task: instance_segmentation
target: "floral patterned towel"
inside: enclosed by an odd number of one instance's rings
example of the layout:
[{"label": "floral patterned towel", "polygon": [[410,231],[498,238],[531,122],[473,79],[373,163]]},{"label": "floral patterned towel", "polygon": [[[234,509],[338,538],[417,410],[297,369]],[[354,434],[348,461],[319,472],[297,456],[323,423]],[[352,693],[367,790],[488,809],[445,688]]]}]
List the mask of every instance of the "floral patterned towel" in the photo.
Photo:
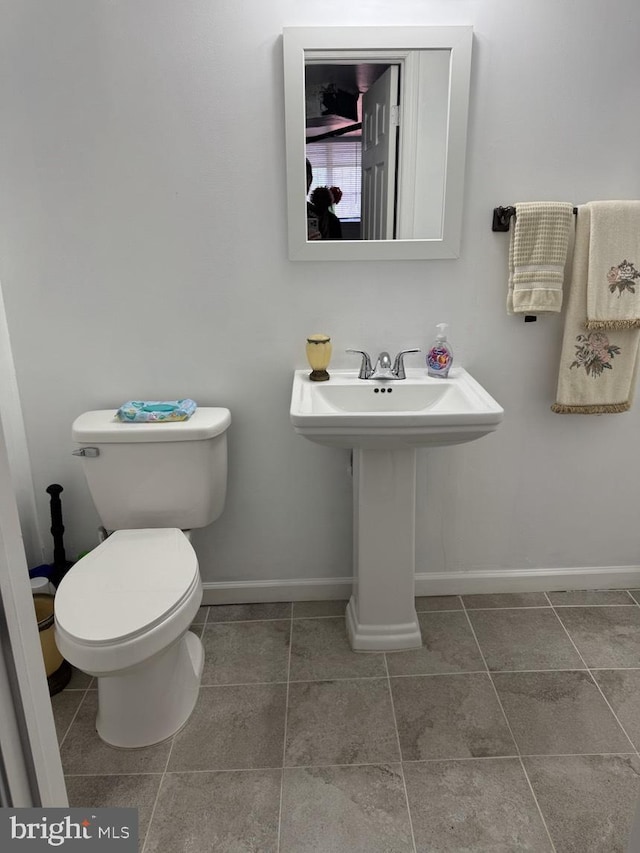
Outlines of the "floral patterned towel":
[{"label": "floral patterned towel", "polygon": [[590,230],[587,293],[587,330],[598,330],[640,328],[640,201],[601,201],[589,203],[591,221]]},{"label": "floral patterned towel", "polygon": [[556,402],[551,408],[557,413],[597,414],[627,412],[632,405],[635,389],[640,338],[640,329],[629,325],[623,328],[587,329],[587,294],[591,268],[590,257],[592,203],[578,208],[572,275],[569,292],[560,362]]}]

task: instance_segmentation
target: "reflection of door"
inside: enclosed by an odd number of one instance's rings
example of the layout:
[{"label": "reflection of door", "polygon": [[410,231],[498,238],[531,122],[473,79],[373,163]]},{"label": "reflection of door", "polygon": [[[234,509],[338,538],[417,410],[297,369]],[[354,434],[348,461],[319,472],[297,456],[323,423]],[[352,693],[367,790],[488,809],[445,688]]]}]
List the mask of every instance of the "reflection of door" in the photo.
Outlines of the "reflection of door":
[{"label": "reflection of door", "polygon": [[381,239],[394,239],[394,212],[397,136],[398,66],[391,66],[369,89],[362,97],[362,239],[368,240]]}]

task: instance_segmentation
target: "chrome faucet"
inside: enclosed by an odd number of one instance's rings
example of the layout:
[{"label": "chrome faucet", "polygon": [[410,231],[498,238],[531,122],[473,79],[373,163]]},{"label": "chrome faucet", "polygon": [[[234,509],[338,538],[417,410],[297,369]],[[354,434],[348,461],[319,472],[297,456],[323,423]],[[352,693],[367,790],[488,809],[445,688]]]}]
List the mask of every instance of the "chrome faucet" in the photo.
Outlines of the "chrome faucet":
[{"label": "chrome faucet", "polygon": [[421,352],[419,349],[410,349],[399,352],[394,359],[393,366],[388,352],[382,351],[379,355],[374,368],[372,365],[371,359],[368,353],[362,350],[348,349],[347,352],[361,355],[362,359],[358,377],[359,379],[374,380],[402,380],[406,378],[404,363],[404,354]]},{"label": "chrome faucet", "polygon": [[392,371],[392,365],[390,356],[387,351],[382,351],[379,355],[374,368],[369,378],[375,380],[396,379],[396,375]]}]

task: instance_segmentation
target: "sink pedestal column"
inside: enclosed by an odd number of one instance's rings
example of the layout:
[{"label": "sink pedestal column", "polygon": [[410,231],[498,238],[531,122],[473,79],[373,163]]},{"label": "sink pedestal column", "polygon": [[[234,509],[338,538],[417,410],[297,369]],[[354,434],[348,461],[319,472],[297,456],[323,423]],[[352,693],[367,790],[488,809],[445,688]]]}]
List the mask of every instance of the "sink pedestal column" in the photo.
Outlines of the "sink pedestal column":
[{"label": "sink pedestal column", "polygon": [[346,613],[347,632],[352,648],[358,651],[390,651],[421,647],[421,634],[414,603],[415,571],[415,507],[416,449],[375,450],[354,448],[353,453],[354,508],[354,589]]}]

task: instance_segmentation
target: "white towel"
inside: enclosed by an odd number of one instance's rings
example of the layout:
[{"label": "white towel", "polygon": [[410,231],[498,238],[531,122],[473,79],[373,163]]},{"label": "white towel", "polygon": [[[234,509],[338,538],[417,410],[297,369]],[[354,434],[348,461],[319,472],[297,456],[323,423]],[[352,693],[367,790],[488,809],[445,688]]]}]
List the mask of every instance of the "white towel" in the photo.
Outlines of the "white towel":
[{"label": "white towel", "polygon": [[561,202],[531,202],[516,204],[515,224],[512,229],[509,250],[509,282],[507,300],[507,310],[509,314],[533,314],[560,313],[562,305],[564,271],[567,255],[570,230],[572,226],[573,204]]},{"label": "white towel", "polygon": [[556,399],[551,411],[562,414],[596,414],[625,412],[630,409],[634,395],[638,362],[638,347],[640,340],[640,329],[627,328],[622,330],[587,330],[586,324],[591,228],[591,206],[587,204],[578,208],[572,274],[567,304]]},{"label": "white towel", "polygon": [[600,201],[589,203],[591,219],[587,292],[587,329],[592,330],[640,328],[640,201]]}]

